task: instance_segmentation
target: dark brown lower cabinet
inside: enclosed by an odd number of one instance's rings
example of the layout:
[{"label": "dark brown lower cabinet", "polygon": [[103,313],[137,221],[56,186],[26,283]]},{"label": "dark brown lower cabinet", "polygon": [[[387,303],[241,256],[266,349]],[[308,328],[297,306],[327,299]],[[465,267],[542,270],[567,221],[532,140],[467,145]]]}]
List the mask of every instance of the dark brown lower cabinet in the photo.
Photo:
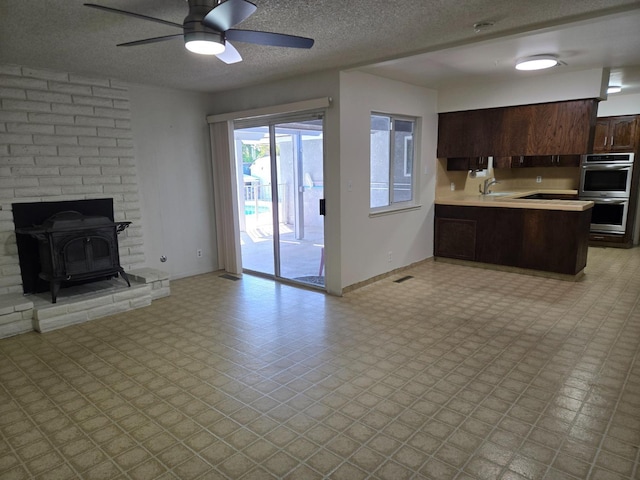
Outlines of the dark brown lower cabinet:
[{"label": "dark brown lower cabinet", "polygon": [[586,265],[591,214],[591,210],[581,211],[573,211],[488,207],[436,205],[435,228],[435,256],[459,259],[573,275],[583,270]]},{"label": "dark brown lower cabinet", "polygon": [[476,236],[476,221],[472,220],[451,218],[440,218],[436,217],[435,226],[435,235],[440,241],[436,243],[436,256],[441,256],[469,260],[475,260]]}]

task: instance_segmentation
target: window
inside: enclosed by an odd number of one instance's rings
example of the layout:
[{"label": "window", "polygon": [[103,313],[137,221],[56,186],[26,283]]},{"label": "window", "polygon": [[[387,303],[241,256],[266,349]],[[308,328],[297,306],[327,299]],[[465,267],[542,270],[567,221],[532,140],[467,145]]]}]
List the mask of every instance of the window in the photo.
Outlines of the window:
[{"label": "window", "polygon": [[416,119],[382,114],[371,114],[370,144],[370,208],[375,209],[407,204],[414,200],[415,145],[414,136]]}]

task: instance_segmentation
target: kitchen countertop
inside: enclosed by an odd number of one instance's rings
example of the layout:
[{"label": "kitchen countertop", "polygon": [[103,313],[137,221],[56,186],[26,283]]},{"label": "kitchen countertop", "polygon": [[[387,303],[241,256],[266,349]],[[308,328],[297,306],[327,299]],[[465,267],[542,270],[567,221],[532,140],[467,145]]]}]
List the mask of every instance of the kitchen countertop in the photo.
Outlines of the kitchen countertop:
[{"label": "kitchen countertop", "polygon": [[583,211],[592,208],[594,204],[592,201],[578,200],[563,200],[555,199],[551,200],[537,199],[525,199],[521,197],[537,194],[577,195],[577,190],[551,190],[541,189],[539,190],[523,190],[504,192],[496,192],[487,195],[477,194],[469,194],[462,191],[456,191],[440,195],[436,198],[435,203],[442,205],[471,206],[509,208],[541,209],[548,210],[575,211]]}]

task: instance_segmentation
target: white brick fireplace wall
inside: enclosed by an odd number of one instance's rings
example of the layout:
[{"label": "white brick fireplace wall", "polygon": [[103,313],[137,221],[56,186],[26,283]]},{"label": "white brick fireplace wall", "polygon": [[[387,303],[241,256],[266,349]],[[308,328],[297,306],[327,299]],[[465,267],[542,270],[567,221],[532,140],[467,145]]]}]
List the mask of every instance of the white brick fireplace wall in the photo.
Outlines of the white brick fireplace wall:
[{"label": "white brick fireplace wall", "polygon": [[130,108],[126,86],[111,79],[92,78],[66,73],[40,70],[16,65],[0,65],[0,295],[23,293],[12,213],[12,203],[113,198],[115,219],[132,221],[131,226],[119,235],[121,264],[127,271],[143,266],[145,261],[141,222],[139,193],[130,122]]}]

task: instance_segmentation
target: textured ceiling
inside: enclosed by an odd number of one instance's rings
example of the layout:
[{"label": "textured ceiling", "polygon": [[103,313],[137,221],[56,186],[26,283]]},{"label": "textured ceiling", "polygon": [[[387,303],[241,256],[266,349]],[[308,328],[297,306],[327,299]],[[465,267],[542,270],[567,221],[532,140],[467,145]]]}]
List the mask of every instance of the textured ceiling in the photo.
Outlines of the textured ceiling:
[{"label": "textured ceiling", "polygon": [[[455,84],[464,85],[471,83],[510,81],[522,78],[600,68],[610,69],[609,84],[624,86],[624,93],[640,93],[640,8],[634,10],[617,13],[510,36],[484,40],[460,46],[438,50],[361,67],[365,72],[435,89]],[[562,63],[553,69],[536,72],[517,71],[514,66],[516,59],[543,53],[556,54]]]},{"label": "textured ceiling", "polygon": [[[228,66],[215,58],[196,55],[186,51],[180,38],[166,42],[133,47],[115,47],[119,43],[180,32],[168,26],[84,7],[81,0],[0,0],[0,63],[12,63],[89,75],[104,76],[129,82],[206,92],[216,92],[322,70],[358,66],[514,33],[537,29],[616,12],[639,8],[640,0],[341,0],[253,0],[258,7],[257,12],[236,28],[271,31],[313,37],[316,43],[311,50],[303,50],[261,46],[239,43],[235,44],[245,61]],[[187,12],[187,0],[92,0],[96,3],[180,23]],[[479,34],[474,33],[473,24],[484,21],[495,22],[494,28]]]}]

